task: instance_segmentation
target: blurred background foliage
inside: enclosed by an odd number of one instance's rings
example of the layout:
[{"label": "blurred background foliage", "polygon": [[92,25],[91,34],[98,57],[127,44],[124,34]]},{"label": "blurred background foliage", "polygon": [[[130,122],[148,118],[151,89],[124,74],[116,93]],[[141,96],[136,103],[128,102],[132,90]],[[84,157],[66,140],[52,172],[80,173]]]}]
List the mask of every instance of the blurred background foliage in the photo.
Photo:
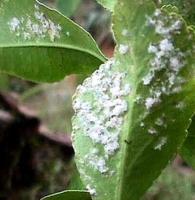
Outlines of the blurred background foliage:
[{"label": "blurred background foliage", "polygon": [[[51,84],[38,84],[26,81],[13,77],[4,74],[0,74],[0,91],[10,94],[14,93],[18,95],[18,104],[26,106],[30,110],[35,111],[36,115],[40,120],[53,134],[58,133],[62,133],[66,136],[71,134],[71,119],[73,112],[71,104],[72,96],[77,86],[86,77],[79,75],[73,75],[66,78],[62,82]],[[6,198],[0,196],[0,200],[22,200],[24,199],[37,200],[41,197],[48,194],[70,188],[76,189],[82,188],[74,163],[70,162],[70,156],[66,154],[64,159],[58,150],[54,150],[54,148],[47,144],[37,148],[36,157],[38,161],[38,165],[36,167],[41,175],[37,181],[29,187],[27,186],[13,191],[14,195],[10,194],[10,196]],[[79,24],[85,29],[90,32],[97,42],[106,56],[110,57],[113,55],[114,43],[113,37],[110,29],[111,23],[111,18],[110,13],[104,10],[101,6],[97,4],[95,0],[42,0],[42,2],[49,6],[58,10]],[[143,200],[195,200],[195,172],[179,157],[177,157],[172,165],[169,165],[152,187],[143,198]]]}]

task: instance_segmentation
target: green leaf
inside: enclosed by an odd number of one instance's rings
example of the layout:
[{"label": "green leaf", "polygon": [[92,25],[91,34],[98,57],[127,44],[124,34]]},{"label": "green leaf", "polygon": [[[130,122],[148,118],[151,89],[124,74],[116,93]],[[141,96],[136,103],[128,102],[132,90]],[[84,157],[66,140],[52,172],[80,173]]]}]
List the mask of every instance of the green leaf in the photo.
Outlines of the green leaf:
[{"label": "green leaf", "polygon": [[60,12],[66,16],[72,16],[78,7],[81,2],[81,0],[57,0],[57,7]]},{"label": "green leaf", "polygon": [[182,157],[189,165],[195,169],[195,115],[192,120],[192,122],[188,131],[189,133],[189,134],[186,139],[180,151],[180,154]]},{"label": "green leaf", "polygon": [[161,2],[162,6],[164,3],[164,5],[169,4],[176,6],[183,15],[184,18],[191,24],[195,24],[195,3],[194,5],[193,0],[162,0]]},{"label": "green leaf", "polygon": [[88,192],[82,191],[63,191],[65,192],[61,192],[47,196],[41,199],[42,200],[91,200],[90,194]]},{"label": "green leaf", "polygon": [[0,33],[0,71],[35,81],[41,82],[53,82],[64,78],[64,76],[75,73],[88,74],[92,72],[98,65],[102,63],[105,59],[90,35],[77,25],[54,10],[51,10],[43,5],[40,5],[33,0],[25,1],[27,0],[17,0],[13,1],[9,0],[2,0],[0,3],[0,24],[1,28]]},{"label": "green leaf", "polygon": [[97,0],[99,3],[107,9],[111,11],[115,10],[114,9],[114,7],[117,2],[117,0]]},{"label": "green leaf", "polygon": [[114,13],[114,30],[117,46],[114,59],[112,59],[100,67],[98,71],[94,72],[91,77],[85,80],[82,86],[79,86],[74,97],[73,105],[75,112],[73,119],[73,143],[76,154],[77,165],[84,183],[95,200],[138,200],[151,185],[175,154],[183,142],[187,134],[185,130],[188,128],[191,118],[195,109],[195,69],[194,65],[195,61],[195,53],[193,48],[194,40],[194,32],[188,28],[183,20],[171,7],[163,8],[162,10],[156,9],[151,0],[120,0]]}]

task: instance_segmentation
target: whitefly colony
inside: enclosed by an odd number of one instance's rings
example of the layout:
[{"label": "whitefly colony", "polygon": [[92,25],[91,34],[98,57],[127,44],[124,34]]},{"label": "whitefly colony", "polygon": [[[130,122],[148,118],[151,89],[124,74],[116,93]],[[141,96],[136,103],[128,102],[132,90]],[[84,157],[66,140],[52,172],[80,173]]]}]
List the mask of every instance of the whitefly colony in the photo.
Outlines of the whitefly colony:
[{"label": "whitefly colony", "polygon": [[[59,39],[62,28],[60,25],[55,23],[45,15],[44,14],[40,9],[39,5],[35,4],[34,9],[34,15],[19,16],[15,16],[11,18],[8,22],[9,30],[17,36],[25,40],[26,41],[34,39],[37,40],[49,37],[50,41],[54,43],[55,39]],[[67,36],[69,36],[69,34],[67,31]]]}]

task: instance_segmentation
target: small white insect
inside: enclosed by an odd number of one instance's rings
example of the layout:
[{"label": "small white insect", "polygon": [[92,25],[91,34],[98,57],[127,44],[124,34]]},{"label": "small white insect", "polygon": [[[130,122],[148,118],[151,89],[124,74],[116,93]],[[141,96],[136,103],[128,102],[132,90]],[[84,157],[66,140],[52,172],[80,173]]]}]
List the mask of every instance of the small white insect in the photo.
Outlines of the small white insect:
[{"label": "small white insect", "polygon": [[119,53],[123,55],[127,54],[130,50],[130,49],[129,45],[121,44],[119,46]]}]

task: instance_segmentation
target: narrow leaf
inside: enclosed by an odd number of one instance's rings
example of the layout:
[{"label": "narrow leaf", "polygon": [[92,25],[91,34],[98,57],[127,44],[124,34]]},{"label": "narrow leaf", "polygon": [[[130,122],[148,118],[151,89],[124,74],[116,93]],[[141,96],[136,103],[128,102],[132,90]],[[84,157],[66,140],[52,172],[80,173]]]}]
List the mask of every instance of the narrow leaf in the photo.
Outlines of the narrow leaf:
[{"label": "narrow leaf", "polygon": [[157,9],[151,0],[119,0],[118,4],[114,13],[114,29],[117,46],[115,57],[103,65],[87,79],[84,82],[82,86],[79,86],[75,95],[73,105],[75,111],[75,115],[73,119],[73,143],[75,148],[76,154],[77,165],[87,189],[92,195],[94,200],[139,200],[143,193],[148,189],[180,147],[184,140],[187,134],[185,130],[188,128],[192,114],[195,109],[195,69],[194,65],[195,59],[195,53],[193,48],[194,40],[194,32],[186,27],[186,25],[182,18],[170,6],[162,9]]},{"label": "narrow leaf", "polygon": [[42,200],[91,200],[90,194],[88,192],[82,191],[63,191],[65,192],[61,192],[47,196],[41,199]]},{"label": "narrow leaf", "polygon": [[37,3],[33,0],[25,1],[27,0],[17,0],[13,1],[9,0],[0,1],[0,24],[1,28],[0,33],[0,71],[1,71],[35,81],[51,82],[59,80],[72,73],[83,73],[87,74],[92,72],[97,66],[105,60],[104,56],[101,53],[91,36],[74,23],[57,12]]},{"label": "narrow leaf", "polygon": [[192,122],[188,131],[189,133],[189,134],[184,143],[180,151],[180,154],[185,161],[192,167],[195,169],[195,117],[193,117]]},{"label": "narrow leaf", "polygon": [[117,0],[96,0],[107,9],[111,11],[115,10],[114,9],[114,7],[117,2]]}]

